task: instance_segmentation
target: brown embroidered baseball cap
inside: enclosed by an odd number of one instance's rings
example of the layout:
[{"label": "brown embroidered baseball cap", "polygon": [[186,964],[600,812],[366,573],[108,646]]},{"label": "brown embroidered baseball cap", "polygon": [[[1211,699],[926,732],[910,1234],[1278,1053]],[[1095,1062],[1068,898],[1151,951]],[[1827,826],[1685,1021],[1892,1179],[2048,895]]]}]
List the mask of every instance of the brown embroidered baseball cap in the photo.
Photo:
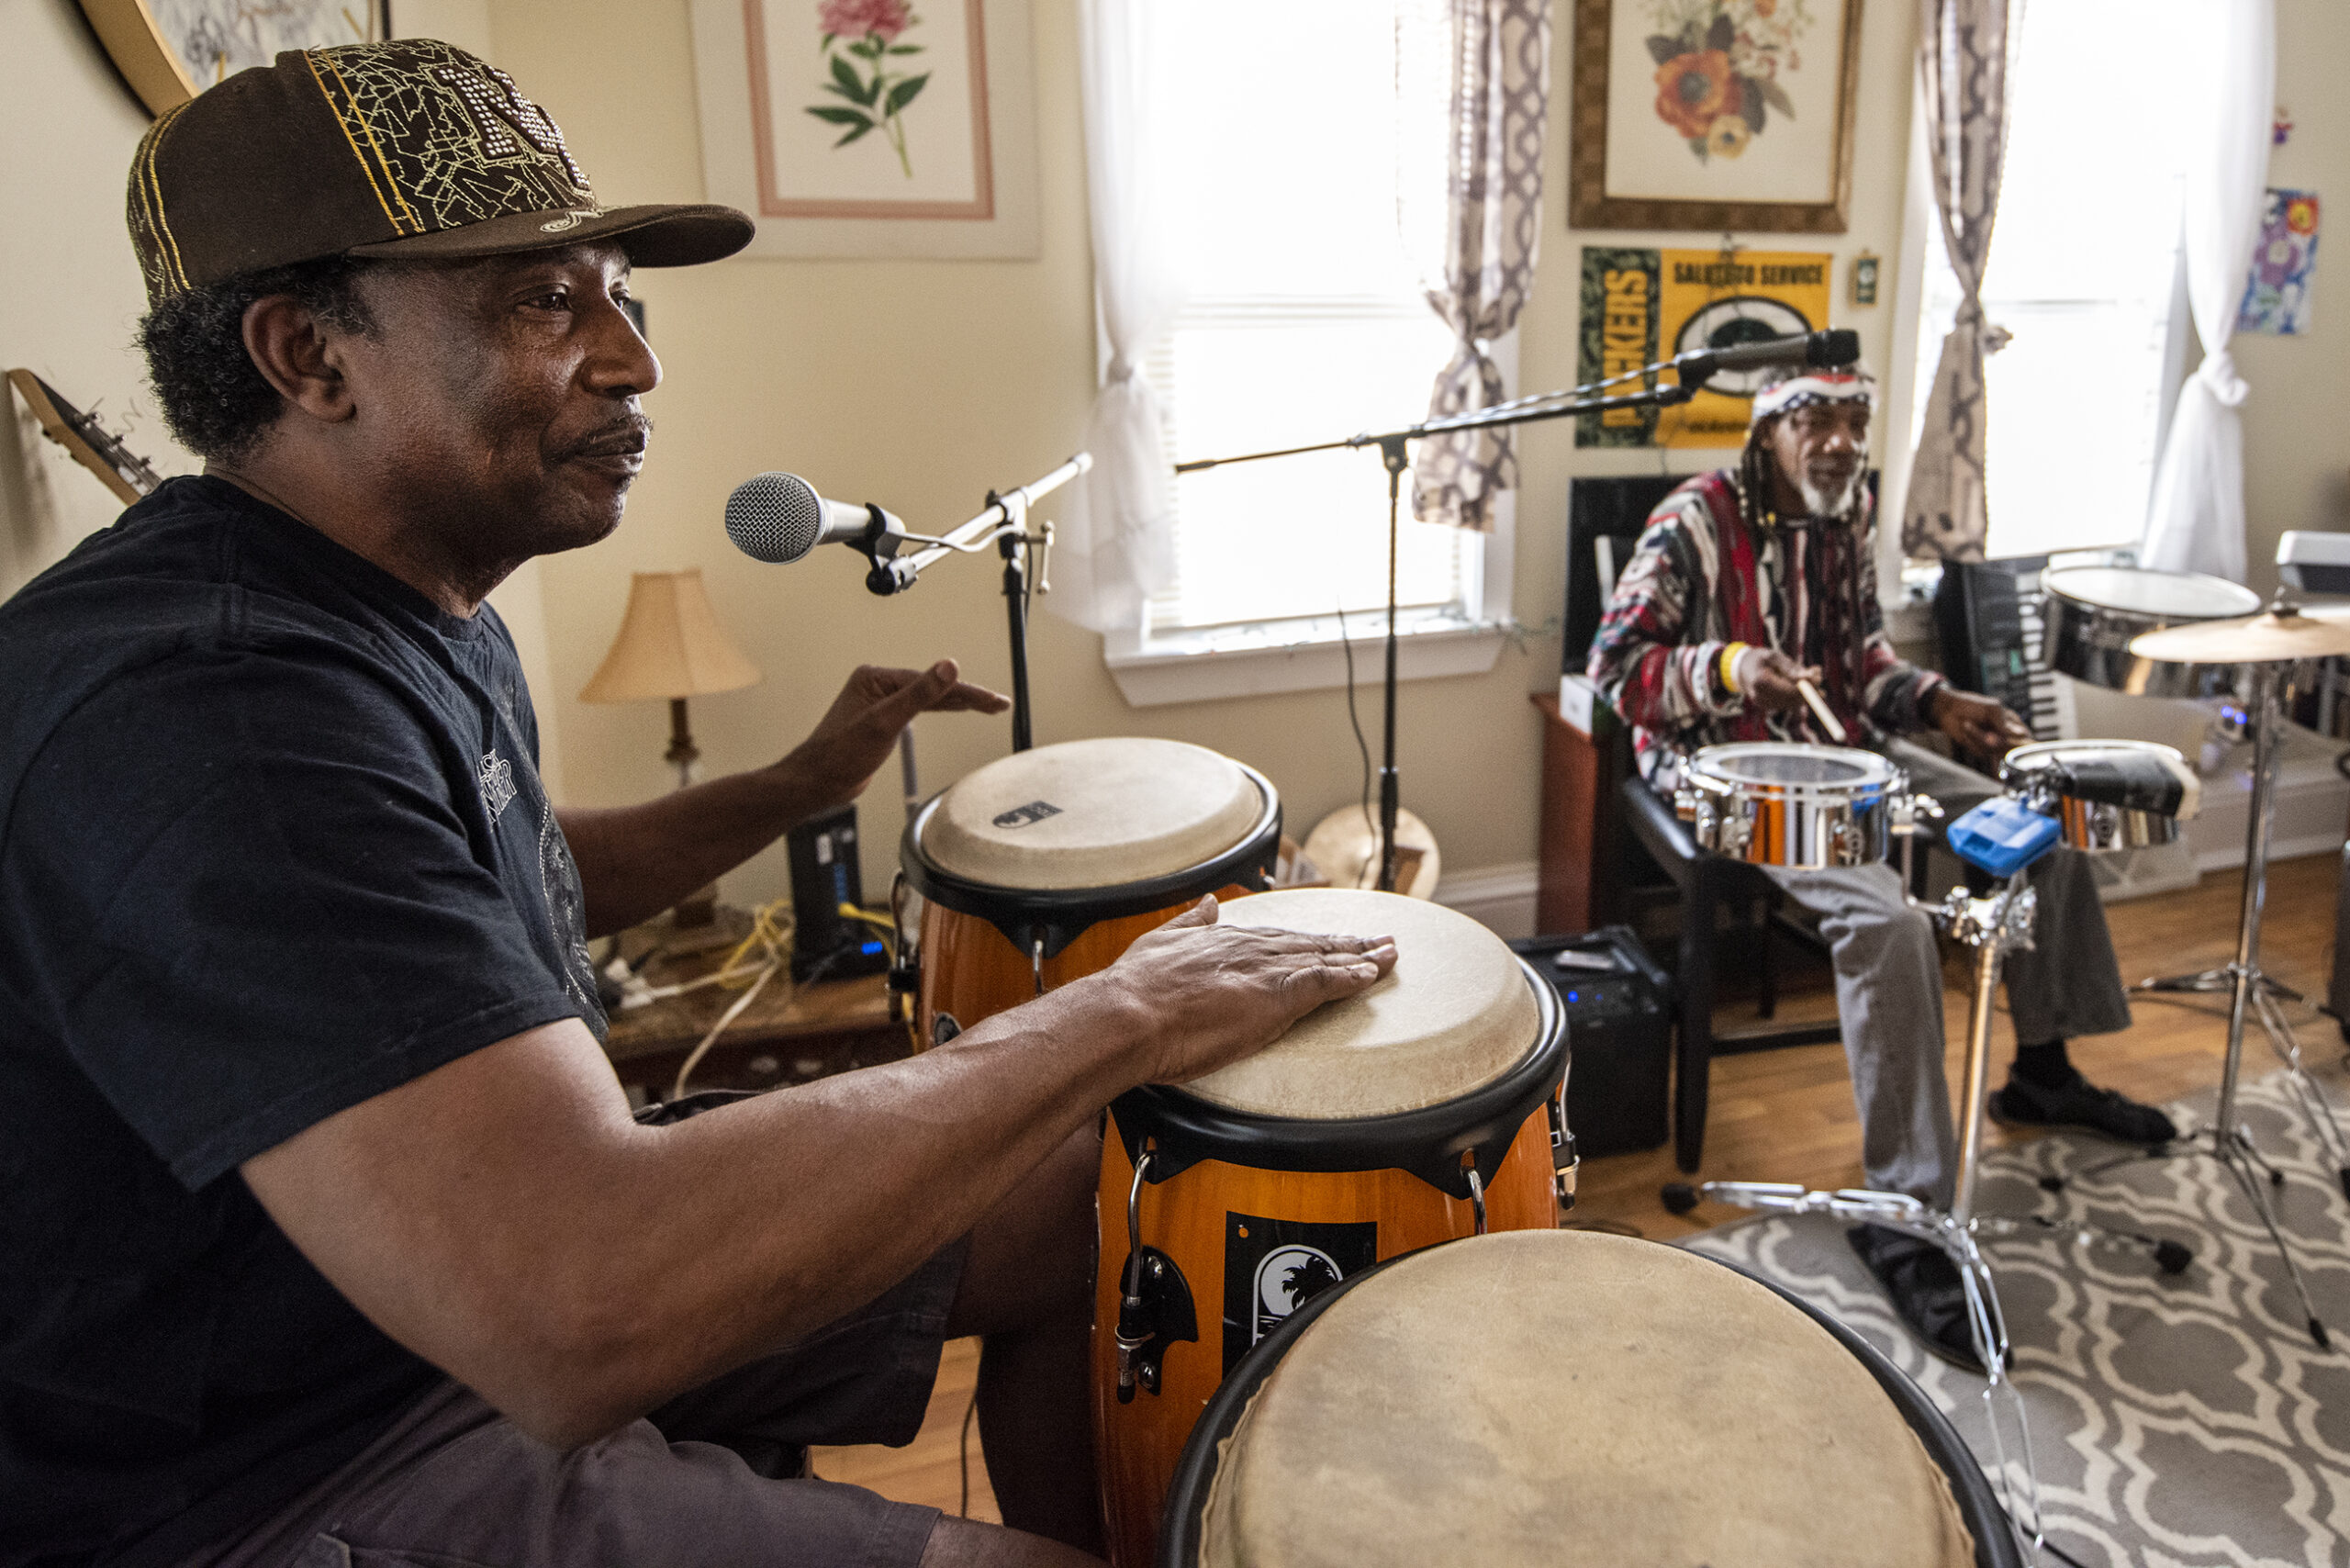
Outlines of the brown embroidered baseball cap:
[{"label": "brown embroidered baseball cap", "polygon": [[382,259],[466,259],[611,239],[640,266],[688,265],[723,258],[750,242],[755,226],[737,209],[709,204],[600,207],[554,122],[500,69],[436,39],[405,39],[280,53],[272,65],[241,72],[158,118],[140,145],[129,177],[129,223],[152,306],[182,291],[252,271],[343,253]]}]

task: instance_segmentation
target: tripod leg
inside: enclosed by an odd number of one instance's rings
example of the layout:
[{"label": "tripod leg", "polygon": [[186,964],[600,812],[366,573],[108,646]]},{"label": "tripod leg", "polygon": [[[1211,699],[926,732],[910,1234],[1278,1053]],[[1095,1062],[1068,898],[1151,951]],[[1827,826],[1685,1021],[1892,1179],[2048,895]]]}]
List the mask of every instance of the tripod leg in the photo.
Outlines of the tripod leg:
[{"label": "tripod leg", "polygon": [[2297,1039],[2280,1007],[2265,989],[2255,988],[2253,998],[2276,1054],[2289,1070],[2288,1089],[2333,1166],[2345,1197],[2350,1197],[2350,1146],[2321,1086],[2303,1064]]},{"label": "tripod leg", "polygon": [[2304,1280],[2266,1194],[2251,1172],[2250,1163],[2260,1159],[2251,1148],[2248,1137],[2240,1133],[2221,1145],[2222,1162],[2233,1174],[2270,1235],[2288,1279],[2304,1312],[2307,1327],[2314,1342],[2323,1350],[2332,1349],[2328,1330],[2318,1316]]}]

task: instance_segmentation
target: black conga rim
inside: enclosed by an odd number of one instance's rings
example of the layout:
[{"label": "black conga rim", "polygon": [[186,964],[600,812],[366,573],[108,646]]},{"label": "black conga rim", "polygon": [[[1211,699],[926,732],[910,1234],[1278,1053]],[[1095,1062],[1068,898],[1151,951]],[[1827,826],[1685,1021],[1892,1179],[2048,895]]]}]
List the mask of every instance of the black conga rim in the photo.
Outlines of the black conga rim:
[{"label": "black conga rim", "polygon": [[1221,1107],[1175,1086],[1146,1085],[1123,1093],[1111,1105],[1113,1126],[1133,1163],[1149,1140],[1154,1159],[1147,1180],[1156,1185],[1208,1159],[1259,1170],[1326,1173],[1401,1169],[1462,1200],[1472,1195],[1460,1156],[1476,1149],[1478,1174],[1487,1184],[1527,1118],[1559,1091],[1569,1071],[1570,1047],[1564,1012],[1554,989],[1524,959],[1513,955],[1537,1002],[1538,1023],[1534,1041],[1518,1061],[1494,1081],[1437,1105],[1377,1116],[1328,1120],[1263,1115]]},{"label": "black conga rim", "polygon": [[928,856],[921,843],[921,833],[943,800],[944,790],[924,802],[908,822],[901,837],[901,863],[908,883],[927,901],[995,924],[1024,954],[1041,938],[1048,959],[1093,924],[1184,904],[1225,886],[1239,884],[1259,891],[1269,888],[1278,857],[1282,823],[1279,795],[1269,779],[1248,764],[1235,762],[1260,795],[1260,811],[1247,835],[1220,854],[1179,870],[1120,884],[1069,889],[1019,889],[984,882],[946,870]]},{"label": "black conga rim", "polygon": [[[1219,1445],[1231,1436],[1248,1405],[1300,1334],[1338,1298],[1389,1267],[1427,1251],[1474,1238],[1457,1238],[1385,1260],[1344,1280],[1304,1303],[1246,1353],[1209,1401],[1187,1440],[1168,1491],[1154,1568],[1199,1568],[1202,1516],[1217,1463]],[[1693,1253],[1762,1284],[1823,1327],[1864,1366],[1898,1409],[1934,1462],[1950,1481],[1957,1506],[1975,1541],[1975,1568],[2026,1568],[2009,1522],[1980,1465],[1947,1418],[1916,1384],[1871,1343],[1834,1317],[1770,1281],[1722,1260]]]}]

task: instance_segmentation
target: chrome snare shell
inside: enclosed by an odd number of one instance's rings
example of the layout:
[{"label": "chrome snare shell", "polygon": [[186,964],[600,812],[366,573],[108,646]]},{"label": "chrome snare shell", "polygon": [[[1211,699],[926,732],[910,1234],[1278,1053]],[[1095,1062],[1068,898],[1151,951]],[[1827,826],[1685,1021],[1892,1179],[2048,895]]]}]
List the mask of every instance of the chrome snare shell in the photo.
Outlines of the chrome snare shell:
[{"label": "chrome snare shell", "polygon": [[2130,642],[2141,633],[2199,621],[2235,618],[2258,613],[2263,602],[2251,589],[2223,578],[2199,574],[2107,567],[2071,567],[2042,574],[2045,656],[2051,669],[2089,684],[2132,695],[2195,699],[2230,695],[2240,688],[2242,666],[2171,664],[2143,658],[2130,652]]},{"label": "chrome snare shell", "polygon": [[1892,836],[1909,834],[1921,800],[1909,794],[1906,773],[1883,756],[1859,749],[1778,742],[1747,742],[1703,747],[1686,761],[1673,803],[1700,847],[1754,864],[1811,869],[1863,865],[1886,859]]},{"label": "chrome snare shell", "polygon": [[[2060,823],[2064,846],[2089,853],[2108,853],[2168,845],[2181,837],[2182,826],[2177,817],[2057,795],[2047,795],[2045,808]],[[2161,755],[2175,762],[2184,762],[2177,749],[2154,743],[2128,740],[2080,739],[2036,743],[2017,747],[2006,754],[2000,765],[2000,780],[2013,789],[2028,791],[2033,790],[2032,773],[2056,762],[2082,756],[2124,752]]]}]

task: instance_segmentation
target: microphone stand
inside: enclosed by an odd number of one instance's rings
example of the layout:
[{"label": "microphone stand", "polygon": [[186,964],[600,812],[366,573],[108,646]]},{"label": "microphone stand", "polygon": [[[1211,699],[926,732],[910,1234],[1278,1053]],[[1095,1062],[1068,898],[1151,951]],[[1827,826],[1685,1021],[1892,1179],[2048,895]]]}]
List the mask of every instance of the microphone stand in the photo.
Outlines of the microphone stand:
[{"label": "microphone stand", "polygon": [[[871,563],[865,584],[877,596],[891,596],[911,587],[923,569],[956,554],[977,554],[992,542],[1003,562],[1002,590],[1006,604],[1013,688],[1012,749],[1018,753],[1033,746],[1033,715],[1027,653],[1027,633],[1031,589],[1027,559],[1030,545],[1038,547],[1035,590],[1049,594],[1049,552],[1056,531],[1049,521],[1035,534],[1027,531],[1033,503],[1089,470],[1093,463],[1089,453],[1080,452],[1044,476],[1008,492],[989,491],[984,510],[943,537],[868,538],[857,545]],[[907,556],[886,553],[902,543],[924,546]]]},{"label": "microphone stand", "polygon": [[[1707,356],[1694,354],[1564,390],[1533,395],[1456,415],[1432,419],[1397,430],[1293,447],[1177,464],[1173,471],[1180,476],[1228,465],[1341,449],[1379,448],[1388,477],[1388,569],[1383,687],[1383,755],[1380,774],[1380,868],[1376,885],[1379,890],[1393,891],[1397,873],[1396,828],[1401,799],[1396,751],[1398,665],[1397,594],[1401,477],[1409,466],[1408,443],[1428,436],[1505,427],[1619,409],[1673,407],[1689,401],[1718,368]],[[1605,387],[1637,377],[1649,383],[1639,392],[1595,396]],[[1657,385],[1655,375],[1665,369],[1680,373],[1678,385]]]}]

